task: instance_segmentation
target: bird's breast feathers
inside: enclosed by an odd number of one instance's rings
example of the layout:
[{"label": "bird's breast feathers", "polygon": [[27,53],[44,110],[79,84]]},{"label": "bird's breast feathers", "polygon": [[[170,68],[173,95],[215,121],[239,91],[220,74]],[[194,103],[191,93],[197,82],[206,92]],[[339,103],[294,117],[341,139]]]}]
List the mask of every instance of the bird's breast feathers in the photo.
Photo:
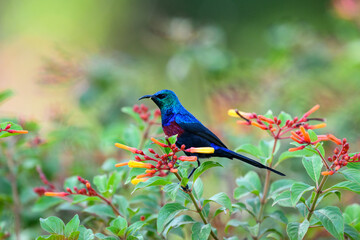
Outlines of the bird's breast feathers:
[{"label": "bird's breast feathers", "polygon": [[167,124],[162,126],[163,128],[164,133],[168,136],[170,137],[171,136],[178,134],[179,137],[183,132],[184,134],[184,130],[174,121],[172,121]]}]

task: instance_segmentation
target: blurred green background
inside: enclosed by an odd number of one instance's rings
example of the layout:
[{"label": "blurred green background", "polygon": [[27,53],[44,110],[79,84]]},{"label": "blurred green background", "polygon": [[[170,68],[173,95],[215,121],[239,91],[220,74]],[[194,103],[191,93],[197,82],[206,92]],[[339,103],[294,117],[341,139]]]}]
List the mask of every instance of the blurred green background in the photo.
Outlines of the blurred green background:
[{"label": "blurred green background", "polygon": [[[328,127],[320,133],[332,132],[340,138],[347,137],[353,152],[360,148],[360,37],[360,2],[355,0],[313,1],[258,0],[250,1],[137,1],[99,1],[89,0],[67,1],[45,1],[41,0],[19,1],[0,1],[0,89],[12,89],[16,95],[0,106],[0,118],[15,118],[27,122],[36,121],[38,125],[28,137],[29,141],[34,137],[38,136],[46,141],[45,145],[25,153],[26,159],[17,158],[24,171],[19,174],[19,184],[24,187],[22,201],[25,209],[30,209],[36,198],[30,189],[40,183],[34,166],[41,164],[49,178],[60,184],[67,176],[82,175],[91,179],[107,158],[115,157],[120,158],[112,143],[122,140],[130,141],[126,131],[129,125],[129,118],[121,111],[121,107],[135,105],[138,97],[164,89],[172,89],[177,93],[184,106],[215,132],[233,149],[246,142],[255,143],[266,136],[259,130],[239,126],[226,115],[229,108],[237,108],[244,111],[264,113],[270,108],[276,114],[283,110],[295,116],[300,115],[316,104],[322,105],[316,116],[327,118]],[[224,187],[232,196],[234,178],[250,168],[239,163],[225,162],[227,166],[236,166],[232,174],[228,176],[220,170],[208,178],[214,187],[205,187],[206,191],[213,194]],[[38,217],[45,213],[24,212],[24,229],[38,228]],[[294,171],[301,165],[293,162],[288,164],[287,176],[297,179],[306,178],[305,174]],[[3,214],[1,228],[8,226],[5,220],[9,215]],[[148,107],[155,108],[152,102],[144,102]],[[1,208],[5,208],[8,203],[4,199]],[[0,187],[6,193],[6,183]]]}]

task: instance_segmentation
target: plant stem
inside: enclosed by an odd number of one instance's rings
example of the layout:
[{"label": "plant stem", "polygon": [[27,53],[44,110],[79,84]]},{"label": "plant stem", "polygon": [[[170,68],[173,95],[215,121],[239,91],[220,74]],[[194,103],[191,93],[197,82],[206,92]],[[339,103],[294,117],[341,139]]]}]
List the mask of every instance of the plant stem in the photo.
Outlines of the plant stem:
[{"label": "plant stem", "polygon": [[318,154],[321,158],[323,162],[323,163],[327,169],[328,170],[330,170],[330,168],[327,163],[324,157],[321,153],[316,147],[315,150],[316,150]]},{"label": "plant stem", "polygon": [[[201,205],[200,208],[192,192],[192,190],[190,190],[185,192],[186,193],[187,193],[191,199],[195,207],[197,212],[200,216],[204,224],[209,224],[205,217],[204,216],[201,209],[202,209]],[[219,240],[215,233],[214,234],[212,228],[210,233],[212,237],[216,240]],[[182,179],[178,173],[174,173],[176,177],[177,177],[181,184]]]},{"label": "plant stem", "polygon": [[101,195],[97,193],[96,193],[99,198],[103,200],[106,204],[110,206],[115,214],[115,215],[123,217],[117,209],[111,202],[111,201]]},{"label": "plant stem", "polygon": [[[264,186],[263,196],[262,197],[260,201],[260,207],[259,214],[257,220],[258,223],[261,223],[264,209],[267,199],[267,195],[269,190],[270,182],[270,177],[271,171],[269,170],[267,170]],[[273,160],[276,147],[278,139],[279,133],[274,139],[274,143],[271,155],[271,161],[269,165],[270,168],[272,165]]]},{"label": "plant stem", "polygon": [[316,204],[318,199],[322,193],[322,189],[328,177],[328,175],[327,175],[323,177],[319,185],[316,190],[315,195],[314,201],[313,202],[310,208],[309,212],[307,216],[307,220],[310,221],[310,219],[316,207]]}]

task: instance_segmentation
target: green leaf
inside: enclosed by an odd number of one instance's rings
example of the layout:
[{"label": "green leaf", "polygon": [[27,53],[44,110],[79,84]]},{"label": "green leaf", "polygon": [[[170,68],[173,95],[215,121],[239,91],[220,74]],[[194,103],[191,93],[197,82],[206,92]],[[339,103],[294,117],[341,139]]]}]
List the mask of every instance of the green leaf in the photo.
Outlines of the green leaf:
[{"label": "green leaf", "polygon": [[197,178],[207,170],[210,168],[217,167],[222,167],[222,165],[220,163],[212,161],[205,161],[207,162],[203,162],[195,171],[193,177],[193,182],[195,182]]},{"label": "green leaf", "polygon": [[345,235],[349,237],[352,240],[356,240],[360,239],[360,236],[359,231],[350,225],[349,224],[345,224],[344,227],[344,231]]},{"label": "green leaf", "polygon": [[275,181],[271,184],[269,192],[271,197],[272,197],[276,194],[282,191],[286,190],[290,190],[290,188],[294,182],[294,180],[288,179],[282,179]]},{"label": "green leaf", "polygon": [[[273,140],[268,141],[262,140],[261,139],[259,146],[261,150],[262,154],[265,157],[260,159],[263,164],[270,163],[272,152],[274,145],[275,141]],[[274,150],[274,155],[276,154],[280,147],[280,141],[278,141],[276,145],[275,152]]]},{"label": "green leaf", "polygon": [[209,224],[205,225],[199,222],[197,222],[193,225],[192,230],[192,240],[207,240],[210,234],[211,230],[211,225]]},{"label": "green leaf", "polygon": [[148,187],[153,186],[162,186],[173,183],[171,181],[167,180],[162,177],[155,176],[147,180],[148,181],[138,183],[133,191],[134,192],[139,189]]},{"label": "green leaf", "polygon": [[165,235],[166,234],[173,228],[177,228],[183,225],[190,224],[195,222],[190,216],[186,215],[182,215],[178,217],[177,217],[168,224],[164,231]]},{"label": "green leaf", "polygon": [[278,205],[288,207],[292,206],[291,196],[291,192],[288,190],[287,190],[273,197],[274,201],[272,205],[273,207],[276,204],[280,204]]},{"label": "green leaf", "polygon": [[356,169],[360,170],[360,162],[348,162],[347,167],[347,168]]},{"label": "green leaf", "polygon": [[124,235],[126,230],[128,226],[127,222],[123,217],[119,216],[117,218],[110,222],[110,226],[105,229],[107,229],[113,233],[118,236],[122,236]]},{"label": "green leaf", "polygon": [[102,201],[99,197],[95,196],[78,195],[75,195],[73,198],[72,204],[77,204],[81,202],[102,202]]},{"label": "green leaf", "polygon": [[310,156],[314,155],[314,153],[307,151],[309,150],[304,149],[302,150],[301,150],[293,152],[286,151],[280,154],[279,158],[278,159],[277,164],[278,164],[288,159],[295,158],[301,158],[305,156]]},{"label": "green leaf", "polygon": [[180,187],[180,184],[176,183],[171,183],[173,184],[169,184],[165,185],[164,189],[163,190],[167,193],[169,194],[170,198],[174,201],[176,198],[177,193]]},{"label": "green leaf", "polygon": [[95,234],[96,238],[103,240],[119,240],[119,238],[114,236],[105,236],[105,235],[101,233],[97,233]]},{"label": "green leaf", "polygon": [[276,220],[286,224],[288,223],[288,220],[284,213],[281,211],[278,210],[268,215],[268,217],[270,217]]},{"label": "green leaf", "polygon": [[357,184],[349,181],[345,181],[341,182],[329,188],[329,190],[341,189],[348,190],[354,192],[358,194],[360,194],[360,185]]},{"label": "green leaf", "polygon": [[226,225],[225,230],[224,230],[226,234],[228,231],[229,227],[239,227],[239,225],[242,229],[243,228],[247,230],[247,229],[249,226],[248,222],[238,221],[240,220],[235,219],[231,219],[231,221],[230,219]]},{"label": "green leaf", "polygon": [[42,212],[59,204],[65,201],[65,200],[58,198],[45,196],[41,196],[36,202],[33,207],[32,210],[32,211],[37,212]]},{"label": "green leaf", "polygon": [[317,185],[318,183],[318,178],[319,180],[321,170],[323,166],[322,160],[321,160],[320,156],[316,155],[311,156],[313,157],[304,157],[302,161],[302,163],[306,170],[308,174]]},{"label": "green leaf", "polygon": [[347,168],[349,169],[341,170],[342,175],[343,174],[345,178],[345,179],[358,184],[360,185],[360,171],[356,169],[351,169]]},{"label": "green leaf", "polygon": [[246,153],[251,155],[257,158],[261,158],[262,154],[261,150],[256,146],[251,144],[243,144],[245,145],[241,145],[239,148],[238,147],[235,151],[239,153]]},{"label": "green leaf", "polygon": [[215,202],[223,206],[228,209],[229,209],[230,212],[232,212],[232,204],[230,199],[225,193],[221,192],[216,194],[209,199],[204,201],[204,205],[205,205],[210,202],[210,201]]},{"label": "green leaf", "polygon": [[104,173],[104,175],[99,175],[95,176],[93,180],[95,185],[96,185],[98,191],[102,193],[103,193],[107,191],[107,177]]},{"label": "green leaf", "polygon": [[54,234],[63,235],[65,226],[64,222],[59,218],[54,216],[51,216],[45,219],[41,218],[40,219],[40,224],[42,228],[43,229],[48,232],[52,234]]},{"label": "green leaf", "polygon": [[297,182],[292,185],[290,190],[291,194],[291,201],[293,206],[295,206],[298,202],[304,193],[313,189],[314,189],[314,187],[304,183],[300,182]]},{"label": "green leaf", "polygon": [[8,98],[12,96],[13,96],[14,92],[13,94],[13,91],[8,89],[8,90],[1,91],[0,94],[0,103],[7,99]]},{"label": "green leaf", "polygon": [[129,216],[128,210],[127,210],[129,206],[128,200],[123,196],[119,195],[114,195],[113,200],[113,202],[118,209],[122,216],[127,217]]},{"label": "green leaf", "polygon": [[79,216],[77,214],[66,224],[65,229],[65,236],[68,237],[74,232],[76,232],[78,230],[80,223]]},{"label": "green leaf", "polygon": [[254,236],[258,236],[259,232],[259,226],[260,224],[258,223],[252,226],[249,226],[248,229],[251,235]]},{"label": "green leaf", "polygon": [[317,217],[328,232],[338,239],[344,239],[344,221],[343,217],[339,208],[334,206],[329,206],[315,211],[314,212],[315,216]]},{"label": "green leaf", "polygon": [[83,226],[80,226],[78,229],[80,233],[79,236],[78,240],[92,240],[96,237],[95,236],[92,231],[91,229],[87,229]]},{"label": "green leaf", "polygon": [[175,144],[177,140],[177,136],[179,135],[175,134],[177,135],[174,135],[168,138],[168,140],[170,143],[171,144]]},{"label": "green leaf", "polygon": [[348,206],[347,206],[343,214],[344,218],[344,221],[349,224],[354,224],[356,228],[357,224],[358,225],[360,226],[360,205],[358,204],[352,204]]},{"label": "green leaf", "polygon": [[201,198],[203,194],[203,190],[204,186],[202,181],[201,178],[198,178],[194,184],[194,189],[197,199],[200,199]]},{"label": "green leaf", "polygon": [[239,187],[243,187],[247,189],[249,193],[252,193],[258,196],[259,196],[260,193],[262,188],[260,179],[258,175],[258,174],[253,171],[250,171],[243,177],[236,179],[236,182]]},{"label": "green leaf", "polygon": [[117,188],[120,184],[122,179],[122,174],[116,171],[115,171],[111,173],[110,177],[109,177],[107,182],[106,189],[109,195],[111,196],[115,193]]},{"label": "green leaf", "polygon": [[290,240],[302,240],[307,232],[310,225],[309,221],[306,218],[301,224],[296,222],[291,222],[287,225],[287,229],[286,230]]},{"label": "green leaf", "polygon": [[171,221],[176,215],[185,210],[187,210],[187,208],[178,203],[167,203],[161,208],[158,214],[157,223],[157,232],[161,233],[164,229],[165,225]]},{"label": "green leaf", "polygon": [[127,236],[131,235],[136,234],[137,230],[138,231],[144,226],[148,224],[148,222],[144,221],[137,221],[139,222],[135,222],[128,227],[126,233]]},{"label": "green leaf", "polygon": [[114,218],[116,217],[112,209],[109,205],[105,204],[97,204],[92,206],[91,206],[84,209],[83,211],[89,213],[98,215],[100,217],[109,217]]},{"label": "green leaf", "polygon": [[68,238],[65,240],[78,240],[80,233],[79,231],[74,231],[76,232],[72,232]]}]

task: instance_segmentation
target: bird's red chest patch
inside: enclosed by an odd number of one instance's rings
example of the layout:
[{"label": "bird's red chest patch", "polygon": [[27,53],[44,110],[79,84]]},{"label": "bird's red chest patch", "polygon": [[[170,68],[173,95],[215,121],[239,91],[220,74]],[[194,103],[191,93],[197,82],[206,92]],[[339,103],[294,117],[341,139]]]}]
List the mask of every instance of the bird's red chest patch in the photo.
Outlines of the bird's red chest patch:
[{"label": "bird's red chest patch", "polygon": [[179,137],[183,132],[184,134],[184,130],[174,121],[172,121],[169,125],[165,126],[163,126],[163,130],[166,135],[168,136],[172,136],[178,134]]}]

